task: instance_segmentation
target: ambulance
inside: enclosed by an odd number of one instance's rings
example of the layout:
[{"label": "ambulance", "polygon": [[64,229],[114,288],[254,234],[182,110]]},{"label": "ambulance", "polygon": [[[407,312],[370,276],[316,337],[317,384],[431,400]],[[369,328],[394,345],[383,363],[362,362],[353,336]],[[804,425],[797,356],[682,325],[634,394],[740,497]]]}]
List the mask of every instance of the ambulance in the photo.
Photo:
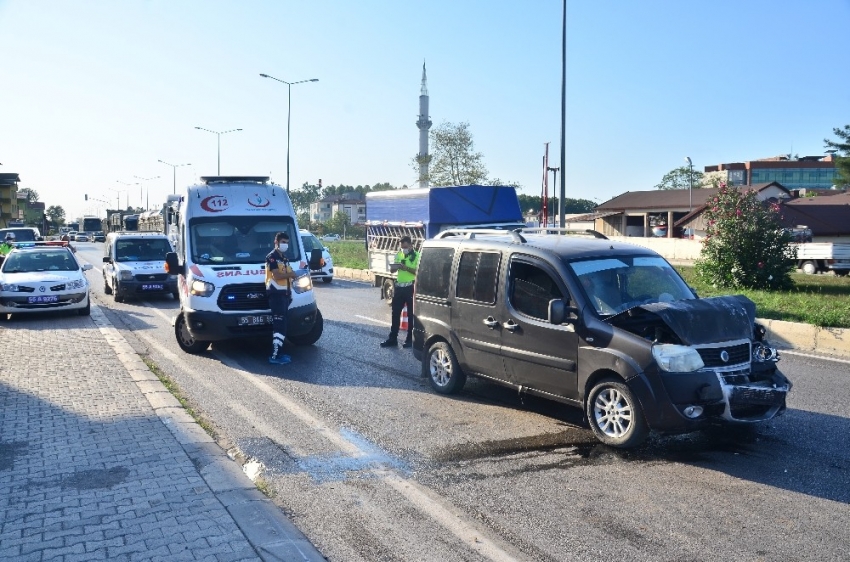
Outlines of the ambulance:
[{"label": "ambulance", "polygon": [[175,251],[166,255],[167,272],[177,275],[180,310],[173,322],[177,342],[184,352],[195,354],[205,351],[211,342],[268,336],[271,342],[271,317],[265,286],[265,258],[274,248],[274,237],[277,232],[287,232],[290,241],[286,255],[299,276],[293,281],[286,339],[298,345],[313,345],[323,332],[323,319],[315,300],[309,269],[321,260],[321,252],[306,253],[300,235],[293,206],[285,190],[262,176],[211,176],[200,178],[202,183],[188,187],[181,196],[177,208],[177,231]]}]

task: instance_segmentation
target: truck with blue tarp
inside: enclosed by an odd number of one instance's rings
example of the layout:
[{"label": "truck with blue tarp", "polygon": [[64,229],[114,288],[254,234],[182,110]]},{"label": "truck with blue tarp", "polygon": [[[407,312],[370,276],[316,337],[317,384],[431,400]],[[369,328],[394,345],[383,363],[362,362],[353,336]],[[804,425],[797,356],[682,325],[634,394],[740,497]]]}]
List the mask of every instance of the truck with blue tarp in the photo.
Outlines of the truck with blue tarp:
[{"label": "truck with blue tarp", "polygon": [[515,188],[511,186],[467,185],[394,190],[371,192],[366,195],[366,242],[369,267],[375,287],[381,287],[381,297],[391,302],[395,275],[390,268],[400,247],[400,239],[404,236],[410,236],[415,250],[419,251],[422,241],[434,237],[444,230],[462,228],[498,228],[509,230],[526,227]]}]

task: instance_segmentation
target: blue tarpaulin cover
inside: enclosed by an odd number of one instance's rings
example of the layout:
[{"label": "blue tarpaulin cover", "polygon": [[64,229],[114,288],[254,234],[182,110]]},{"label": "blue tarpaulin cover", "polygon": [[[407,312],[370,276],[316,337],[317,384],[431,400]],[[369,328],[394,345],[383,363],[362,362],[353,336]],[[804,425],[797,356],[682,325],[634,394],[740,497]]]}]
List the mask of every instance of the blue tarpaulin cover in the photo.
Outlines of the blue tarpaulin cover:
[{"label": "blue tarpaulin cover", "polygon": [[443,187],[421,188],[375,192],[368,193],[366,197],[366,217],[369,222],[381,221],[394,222],[421,222],[426,224],[429,236],[433,236],[441,225],[457,225],[500,222],[524,222],[515,188],[508,186],[491,186],[469,185]]}]

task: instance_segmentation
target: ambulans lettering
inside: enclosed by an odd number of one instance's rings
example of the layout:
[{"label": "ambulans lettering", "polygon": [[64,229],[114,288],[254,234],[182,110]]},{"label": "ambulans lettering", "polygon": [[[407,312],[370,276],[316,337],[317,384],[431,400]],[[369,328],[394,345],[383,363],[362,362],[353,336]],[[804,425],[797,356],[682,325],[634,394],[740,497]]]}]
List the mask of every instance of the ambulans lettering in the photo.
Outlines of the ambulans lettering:
[{"label": "ambulans lettering", "polygon": [[217,272],[217,277],[221,278],[222,277],[245,276],[265,275],[264,269],[258,269],[256,270],[246,270],[242,271],[238,270],[231,270],[221,271]]},{"label": "ambulans lettering", "polygon": [[215,213],[224,211],[229,208],[229,203],[227,197],[220,195],[213,195],[202,200],[200,206],[206,211]]}]

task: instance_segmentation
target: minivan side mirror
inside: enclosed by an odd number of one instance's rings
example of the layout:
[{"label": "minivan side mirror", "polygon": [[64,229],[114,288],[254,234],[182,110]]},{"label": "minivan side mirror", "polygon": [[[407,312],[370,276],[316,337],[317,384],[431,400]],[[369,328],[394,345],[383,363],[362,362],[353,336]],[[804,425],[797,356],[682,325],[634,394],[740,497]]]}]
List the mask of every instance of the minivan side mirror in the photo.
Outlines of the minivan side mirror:
[{"label": "minivan side mirror", "polygon": [[312,270],[316,270],[321,269],[322,254],[322,250],[313,248],[310,252],[310,255],[308,267]]},{"label": "minivan side mirror", "polygon": [[548,308],[548,319],[551,324],[558,325],[565,323],[565,322],[572,323],[573,319],[567,317],[569,315],[578,313],[578,308],[567,306],[568,302],[563,299],[553,299],[549,301]]},{"label": "minivan side mirror", "polygon": [[168,252],[165,256],[165,268],[167,273],[172,275],[183,274],[184,272],[178,261],[178,257],[176,252]]}]

